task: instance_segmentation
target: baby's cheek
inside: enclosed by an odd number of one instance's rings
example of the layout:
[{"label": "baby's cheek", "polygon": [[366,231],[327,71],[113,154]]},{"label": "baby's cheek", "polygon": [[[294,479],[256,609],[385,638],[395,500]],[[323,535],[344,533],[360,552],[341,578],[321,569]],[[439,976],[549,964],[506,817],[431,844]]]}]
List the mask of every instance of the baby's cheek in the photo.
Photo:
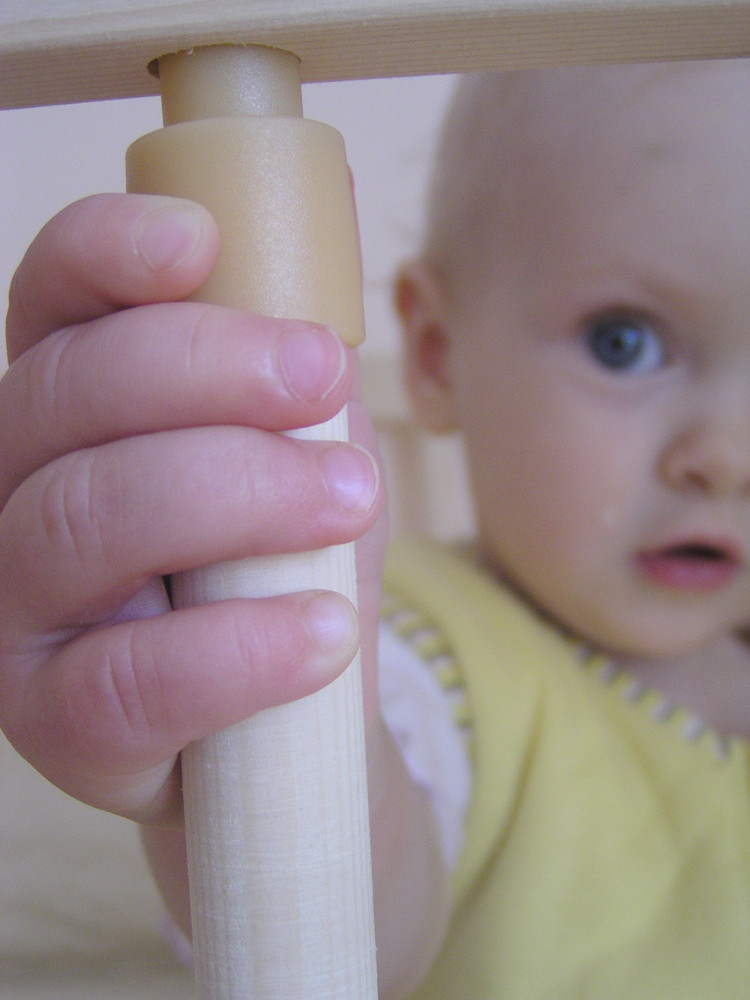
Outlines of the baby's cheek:
[{"label": "baby's cheek", "polygon": [[603,506],[601,513],[601,522],[602,526],[605,530],[610,529],[615,529],[621,518],[621,512],[619,506],[614,503],[608,503]]}]

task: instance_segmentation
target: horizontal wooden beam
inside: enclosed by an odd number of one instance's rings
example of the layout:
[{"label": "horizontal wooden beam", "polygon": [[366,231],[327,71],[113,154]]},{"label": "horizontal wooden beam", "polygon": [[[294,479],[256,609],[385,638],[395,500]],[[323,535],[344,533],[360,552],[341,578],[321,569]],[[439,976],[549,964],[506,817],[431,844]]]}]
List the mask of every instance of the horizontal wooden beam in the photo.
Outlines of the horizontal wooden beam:
[{"label": "horizontal wooden beam", "polygon": [[17,107],[137,96],[156,92],[157,84],[145,68],[152,59],[164,53],[203,44],[228,42],[266,44],[294,51],[301,59],[304,81],[370,78],[585,62],[597,63],[687,58],[743,56],[750,54],[750,0],[191,0],[5,0],[0,6],[0,107]]}]

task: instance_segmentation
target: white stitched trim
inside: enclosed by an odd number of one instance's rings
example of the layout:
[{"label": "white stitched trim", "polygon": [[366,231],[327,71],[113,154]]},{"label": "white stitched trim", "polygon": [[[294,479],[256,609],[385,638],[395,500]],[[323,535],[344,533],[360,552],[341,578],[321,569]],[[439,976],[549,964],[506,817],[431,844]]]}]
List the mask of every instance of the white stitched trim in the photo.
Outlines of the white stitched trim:
[{"label": "white stitched trim", "polygon": [[455,720],[457,706],[456,691],[452,689],[445,690],[434,674],[434,665],[424,658],[410,640],[391,629],[389,620],[380,624],[379,689],[382,715],[400,750],[412,779],[426,790],[432,802],[440,833],[444,857],[450,869],[454,866],[463,841],[463,824],[470,797],[472,777],[465,731]]},{"label": "white stitched trim", "polygon": [[[657,695],[656,690],[651,688],[638,678],[630,677],[612,660],[606,660],[597,667],[596,676],[602,684],[609,685],[621,678],[627,681],[622,687],[622,694],[630,703],[637,703],[650,693]],[[681,727],[682,737],[691,743],[698,743],[710,730],[709,726],[694,714],[686,718]],[[661,724],[668,723],[679,709],[676,702],[664,695],[660,695],[655,705],[651,708],[650,715],[657,722]],[[715,756],[722,761],[728,760],[731,752],[731,740],[711,732],[712,739],[711,743]],[[594,652],[584,644],[579,644],[576,648],[576,654],[584,665],[595,657]]]}]

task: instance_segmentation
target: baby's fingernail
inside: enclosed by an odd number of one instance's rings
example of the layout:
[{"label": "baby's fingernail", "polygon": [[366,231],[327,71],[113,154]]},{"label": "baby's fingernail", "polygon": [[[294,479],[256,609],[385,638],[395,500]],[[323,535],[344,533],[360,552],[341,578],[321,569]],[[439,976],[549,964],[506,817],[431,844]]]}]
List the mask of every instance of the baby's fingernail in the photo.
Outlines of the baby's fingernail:
[{"label": "baby's fingernail", "polygon": [[173,268],[189,257],[195,250],[203,234],[205,226],[205,214],[199,207],[190,205],[180,206],[167,205],[155,209],[143,216],[135,227],[134,238],[137,251],[149,268],[158,271]]},{"label": "baby's fingernail", "polygon": [[357,648],[359,632],[357,615],[351,603],[341,595],[328,592],[322,592],[312,597],[306,608],[306,623],[308,632],[320,652],[329,655],[342,655],[350,652],[352,657]]},{"label": "baby's fingernail", "polygon": [[368,452],[357,446],[340,444],[328,448],[322,453],[321,461],[328,491],[337,504],[353,513],[363,515],[369,512],[376,500],[379,489],[379,470],[375,461]]},{"label": "baby's fingernail", "polygon": [[291,394],[301,401],[312,403],[322,401],[340,381],[346,367],[346,354],[343,345],[333,332],[323,327],[294,327],[282,335],[279,345],[279,360],[282,376]]}]

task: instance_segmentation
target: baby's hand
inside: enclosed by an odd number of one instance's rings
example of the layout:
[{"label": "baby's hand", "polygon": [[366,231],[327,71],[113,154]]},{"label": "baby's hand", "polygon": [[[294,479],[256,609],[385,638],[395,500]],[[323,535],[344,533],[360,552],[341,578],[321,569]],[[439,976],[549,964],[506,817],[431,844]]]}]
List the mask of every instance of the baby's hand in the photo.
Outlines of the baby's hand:
[{"label": "baby's hand", "polygon": [[[188,742],[249,716],[260,709],[306,695],[334,678],[350,661],[357,643],[357,624],[351,605],[340,596],[307,594],[260,600],[235,600],[172,612],[162,578],[171,573],[224,559],[306,550],[360,538],[376,523],[381,495],[373,459],[359,447],[294,441],[273,432],[328,420],[346,403],[353,382],[351,356],[331,332],[303,322],[272,320],[220,307],[178,301],[198,287],[213,265],[219,240],[212,220],[202,208],[174,200],[112,195],[90,198],[67,209],[46,226],[22,261],[11,290],[7,332],[10,369],[0,384],[0,724],[19,751],[58,786],[85,801],[143,822],[168,823],[180,815],[177,755]],[[381,542],[368,543],[365,576],[373,594]],[[371,428],[355,407],[353,436],[371,446]],[[366,640],[370,646],[374,625],[368,616]]]}]

